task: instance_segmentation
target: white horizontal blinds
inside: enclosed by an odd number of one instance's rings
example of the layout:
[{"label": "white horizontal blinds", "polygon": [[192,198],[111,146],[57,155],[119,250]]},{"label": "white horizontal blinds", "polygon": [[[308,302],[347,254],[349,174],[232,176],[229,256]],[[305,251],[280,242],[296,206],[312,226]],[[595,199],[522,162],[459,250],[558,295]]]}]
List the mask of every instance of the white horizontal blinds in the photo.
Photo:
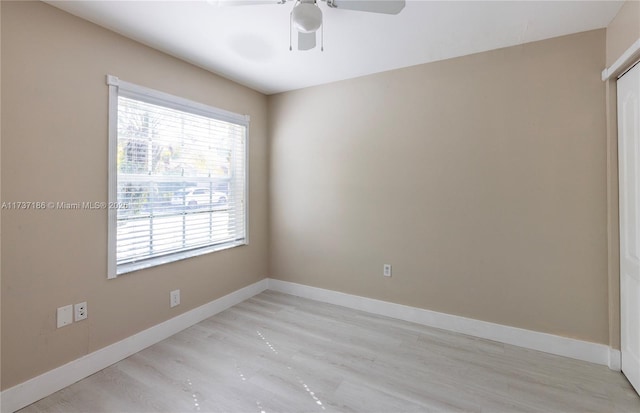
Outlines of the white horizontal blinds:
[{"label": "white horizontal blinds", "polygon": [[245,207],[246,125],[221,119],[211,114],[172,102],[168,105],[156,104],[162,100],[122,90],[118,98],[117,149],[117,202],[116,259],[118,265],[138,262],[142,260],[218,245],[245,243]]}]

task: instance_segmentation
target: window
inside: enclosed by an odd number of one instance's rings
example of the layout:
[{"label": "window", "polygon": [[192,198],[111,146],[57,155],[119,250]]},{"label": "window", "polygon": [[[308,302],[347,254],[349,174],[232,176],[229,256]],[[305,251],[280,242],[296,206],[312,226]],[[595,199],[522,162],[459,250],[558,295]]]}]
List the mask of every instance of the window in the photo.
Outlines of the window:
[{"label": "window", "polygon": [[214,251],[247,244],[247,190],[247,150],[248,116],[235,114],[125,82],[113,76],[107,76],[109,91],[109,188],[108,277],[112,278],[124,273]]}]

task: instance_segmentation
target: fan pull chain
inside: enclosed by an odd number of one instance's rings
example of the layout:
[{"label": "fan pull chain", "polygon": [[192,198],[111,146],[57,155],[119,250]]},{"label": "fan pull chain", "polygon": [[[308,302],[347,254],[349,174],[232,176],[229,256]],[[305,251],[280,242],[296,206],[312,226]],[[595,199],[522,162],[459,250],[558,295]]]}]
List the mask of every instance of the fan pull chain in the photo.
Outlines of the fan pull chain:
[{"label": "fan pull chain", "polygon": [[321,52],[325,51],[324,50],[324,22],[321,26]]},{"label": "fan pull chain", "polygon": [[289,50],[292,51],[292,13],[290,13],[290,26],[289,35],[290,45]]}]

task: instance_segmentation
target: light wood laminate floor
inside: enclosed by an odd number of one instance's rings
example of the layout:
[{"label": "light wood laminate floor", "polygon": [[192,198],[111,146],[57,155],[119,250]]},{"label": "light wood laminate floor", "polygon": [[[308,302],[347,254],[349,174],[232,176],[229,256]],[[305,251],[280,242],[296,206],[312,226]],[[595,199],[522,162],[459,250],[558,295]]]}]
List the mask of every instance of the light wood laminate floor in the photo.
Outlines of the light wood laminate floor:
[{"label": "light wood laminate floor", "polygon": [[41,412],[367,412],[640,412],[640,400],[621,373],[612,371],[606,367],[431,328],[270,291],[266,291],[23,409],[22,413]]}]

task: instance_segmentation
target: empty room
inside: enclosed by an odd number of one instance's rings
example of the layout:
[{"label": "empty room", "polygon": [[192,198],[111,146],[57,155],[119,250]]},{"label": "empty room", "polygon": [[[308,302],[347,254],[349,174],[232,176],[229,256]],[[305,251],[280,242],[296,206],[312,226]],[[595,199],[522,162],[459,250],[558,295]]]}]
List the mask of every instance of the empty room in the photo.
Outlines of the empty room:
[{"label": "empty room", "polygon": [[11,1],[0,1],[0,412],[29,412],[640,412],[640,37],[640,1],[217,0],[183,1]]}]

